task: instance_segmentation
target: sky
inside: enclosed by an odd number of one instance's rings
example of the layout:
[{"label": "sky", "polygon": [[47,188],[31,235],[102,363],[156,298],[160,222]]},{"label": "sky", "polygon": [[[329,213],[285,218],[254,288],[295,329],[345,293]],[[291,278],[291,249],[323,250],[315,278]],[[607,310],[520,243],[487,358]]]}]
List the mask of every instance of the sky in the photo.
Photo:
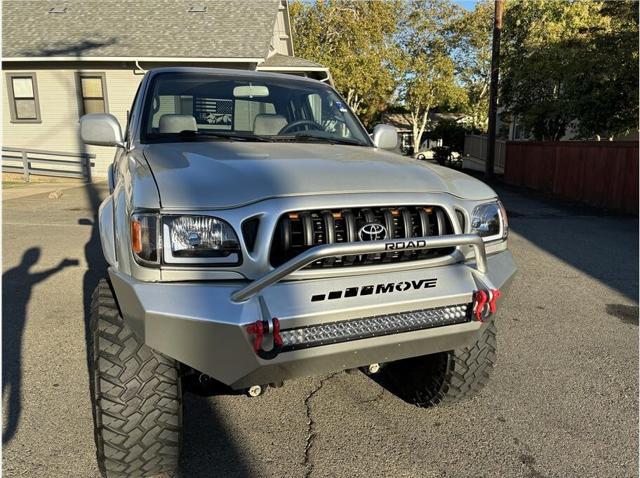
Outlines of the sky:
[{"label": "sky", "polygon": [[474,7],[477,2],[478,4],[478,0],[454,0],[454,4],[455,3],[469,10],[473,10]]}]

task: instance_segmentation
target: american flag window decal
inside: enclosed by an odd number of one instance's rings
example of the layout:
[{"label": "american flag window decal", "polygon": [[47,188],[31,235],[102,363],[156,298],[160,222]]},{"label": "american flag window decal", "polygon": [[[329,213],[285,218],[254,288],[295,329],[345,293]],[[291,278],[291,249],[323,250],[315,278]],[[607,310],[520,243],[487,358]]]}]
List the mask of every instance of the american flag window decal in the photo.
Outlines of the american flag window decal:
[{"label": "american flag window decal", "polygon": [[222,99],[202,97],[195,97],[194,109],[196,120],[198,124],[205,124],[231,127],[233,123],[233,112],[234,104],[232,99]]}]

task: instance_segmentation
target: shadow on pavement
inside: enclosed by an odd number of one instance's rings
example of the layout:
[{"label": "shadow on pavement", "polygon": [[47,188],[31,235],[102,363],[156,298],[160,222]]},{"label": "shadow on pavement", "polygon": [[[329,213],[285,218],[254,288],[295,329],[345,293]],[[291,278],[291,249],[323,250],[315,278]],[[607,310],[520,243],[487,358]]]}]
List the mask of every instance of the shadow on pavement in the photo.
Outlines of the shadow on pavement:
[{"label": "shadow on pavement", "polygon": [[638,247],[637,222],[629,219],[614,219],[603,217],[591,217],[578,219],[567,219],[560,221],[546,220],[546,224],[536,221],[529,221],[525,218],[515,218],[510,221],[511,228],[536,246],[557,257],[568,264],[611,288],[616,290],[634,302],[638,302]]},{"label": "shadow on pavement", "polygon": [[216,477],[251,477],[257,475],[248,466],[235,445],[235,440],[227,430],[221,416],[215,409],[215,404],[209,399],[187,393],[184,397],[184,414],[183,421],[185,429],[180,466],[176,478]]},{"label": "shadow on pavement", "polygon": [[34,286],[60,271],[66,267],[78,265],[78,260],[64,259],[55,267],[39,272],[31,272],[32,267],[36,265],[41,255],[41,248],[34,247],[29,249],[23,254],[21,264],[3,273],[2,308],[2,387],[3,399],[8,395],[6,403],[8,410],[3,411],[6,417],[6,426],[3,432],[2,440],[4,445],[10,441],[16,432],[21,415],[22,407],[21,399],[22,393],[22,340],[27,320],[28,306]]},{"label": "shadow on pavement", "polygon": [[[515,232],[539,248],[556,257],[585,274],[618,291],[632,301],[638,302],[638,217],[616,214],[592,208],[588,206],[545,197],[539,193],[493,181],[488,184],[499,194],[507,210],[510,228]],[[481,176],[473,174],[481,180]]]},{"label": "shadow on pavement", "polygon": [[[91,224],[91,232],[90,237],[84,248],[84,254],[87,268],[83,278],[83,298],[84,314],[85,336],[85,344],[89,343],[90,332],[89,327],[89,320],[92,294],[98,284],[99,280],[107,276],[107,264],[102,255],[98,221],[98,210],[103,194],[101,194],[96,185],[88,182],[85,186],[85,191],[87,206],[90,207],[93,215],[93,220],[80,219],[78,224],[87,225]],[[87,346],[86,351],[87,368],[89,365],[89,350]]]}]

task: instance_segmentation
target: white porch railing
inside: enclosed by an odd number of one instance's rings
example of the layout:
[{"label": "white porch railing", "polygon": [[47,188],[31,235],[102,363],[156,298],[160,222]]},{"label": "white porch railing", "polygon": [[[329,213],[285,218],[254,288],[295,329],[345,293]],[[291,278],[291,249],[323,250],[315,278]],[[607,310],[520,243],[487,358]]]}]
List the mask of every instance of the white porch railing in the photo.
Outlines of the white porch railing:
[{"label": "white porch railing", "polygon": [[2,172],[22,174],[25,182],[29,182],[31,175],[53,176],[91,180],[91,167],[96,156],[89,153],[75,153],[7,147],[2,147]]}]

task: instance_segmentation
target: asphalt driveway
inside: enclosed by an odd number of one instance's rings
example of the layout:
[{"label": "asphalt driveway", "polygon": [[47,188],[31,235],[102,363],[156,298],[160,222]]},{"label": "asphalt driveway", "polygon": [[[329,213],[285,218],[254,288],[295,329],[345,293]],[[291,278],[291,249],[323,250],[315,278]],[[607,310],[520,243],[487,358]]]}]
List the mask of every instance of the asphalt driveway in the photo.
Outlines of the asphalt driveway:
[{"label": "asphalt driveway", "polygon": [[[184,458],[179,477],[244,476],[258,477],[349,476],[437,477],[516,476],[535,477],[638,476],[638,224],[636,219],[609,216],[532,199],[512,191],[502,191],[511,222],[510,245],[520,270],[497,318],[499,357],[494,377],[479,397],[456,406],[427,410],[411,406],[364,375],[337,374],[293,381],[254,400],[243,396],[186,397]],[[49,199],[47,192],[8,199],[3,202],[3,469],[5,476],[98,477],[94,454],[86,361],[84,311],[91,291],[105,270],[94,220],[98,199],[106,194],[104,185],[67,188],[59,199]]]}]

